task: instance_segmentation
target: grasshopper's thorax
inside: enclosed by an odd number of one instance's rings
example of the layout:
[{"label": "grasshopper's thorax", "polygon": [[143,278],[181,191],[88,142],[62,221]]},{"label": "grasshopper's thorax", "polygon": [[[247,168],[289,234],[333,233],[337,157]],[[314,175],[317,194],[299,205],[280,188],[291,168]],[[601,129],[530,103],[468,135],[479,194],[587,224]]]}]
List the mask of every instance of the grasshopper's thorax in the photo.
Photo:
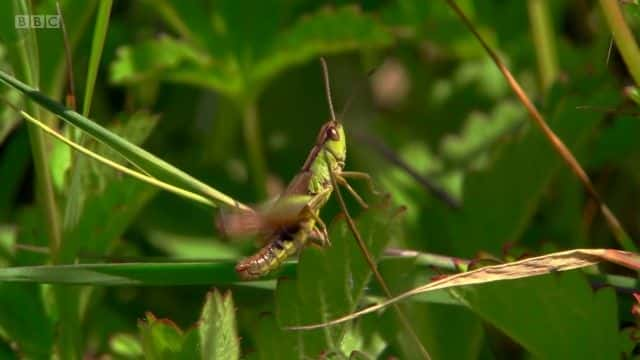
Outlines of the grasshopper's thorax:
[{"label": "grasshopper's thorax", "polygon": [[313,174],[309,184],[308,190],[310,194],[316,194],[331,186],[331,177],[330,173],[339,174],[344,168],[346,157],[346,140],[344,130],[342,125],[336,121],[328,121],[321,129],[316,140],[316,144],[309,155],[303,167],[303,171],[309,170]]}]

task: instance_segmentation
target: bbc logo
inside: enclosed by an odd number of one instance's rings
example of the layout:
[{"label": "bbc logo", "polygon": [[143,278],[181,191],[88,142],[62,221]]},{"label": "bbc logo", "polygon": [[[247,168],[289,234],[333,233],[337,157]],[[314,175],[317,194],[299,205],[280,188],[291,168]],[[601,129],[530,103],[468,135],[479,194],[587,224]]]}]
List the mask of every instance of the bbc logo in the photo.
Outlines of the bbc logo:
[{"label": "bbc logo", "polygon": [[27,29],[31,28],[38,29],[55,29],[60,28],[61,23],[61,19],[59,15],[15,15],[15,29]]}]

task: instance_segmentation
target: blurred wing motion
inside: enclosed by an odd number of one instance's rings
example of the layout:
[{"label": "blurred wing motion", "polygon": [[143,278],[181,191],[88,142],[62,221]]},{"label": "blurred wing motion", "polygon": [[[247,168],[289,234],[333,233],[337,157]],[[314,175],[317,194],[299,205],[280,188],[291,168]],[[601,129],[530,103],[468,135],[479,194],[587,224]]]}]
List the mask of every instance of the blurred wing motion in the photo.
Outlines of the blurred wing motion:
[{"label": "blurred wing motion", "polygon": [[230,237],[235,237],[257,235],[261,234],[265,235],[283,227],[287,227],[300,221],[300,215],[311,200],[311,196],[305,195],[284,195],[283,195],[262,205],[256,210],[248,211],[238,210],[231,213],[221,213],[216,220],[217,227],[220,232]]}]

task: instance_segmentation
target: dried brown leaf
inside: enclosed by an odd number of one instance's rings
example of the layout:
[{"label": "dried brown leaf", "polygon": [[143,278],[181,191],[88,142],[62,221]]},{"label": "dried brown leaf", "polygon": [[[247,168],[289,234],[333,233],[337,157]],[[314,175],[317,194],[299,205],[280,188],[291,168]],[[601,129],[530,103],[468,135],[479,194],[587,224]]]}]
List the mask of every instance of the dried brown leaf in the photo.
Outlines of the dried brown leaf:
[{"label": "dried brown leaf", "polygon": [[640,269],[640,256],[634,253],[611,249],[574,249],[526,259],[514,262],[491,266],[487,266],[474,270],[449,276],[410,290],[388,300],[353,313],[324,323],[286,327],[290,330],[307,330],[330,326],[345,322],[361,316],[384,308],[394,303],[418,294],[443,289],[478,284],[537,276],[552,273],[566,271],[591,266],[603,261],[611,262],[635,270]]}]

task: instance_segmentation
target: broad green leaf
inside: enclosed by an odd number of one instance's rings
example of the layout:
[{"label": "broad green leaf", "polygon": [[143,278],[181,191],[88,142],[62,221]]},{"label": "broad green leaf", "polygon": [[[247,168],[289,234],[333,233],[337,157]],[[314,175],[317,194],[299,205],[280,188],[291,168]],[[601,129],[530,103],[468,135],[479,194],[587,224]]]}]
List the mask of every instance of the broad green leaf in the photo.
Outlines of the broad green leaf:
[{"label": "broad green leaf", "polygon": [[383,331],[378,318],[370,317],[365,317],[348,328],[344,336],[342,343],[341,351],[345,354],[350,354],[350,357],[359,356],[365,354],[373,359],[380,358],[383,352],[388,345],[382,335]]},{"label": "broad green leaf", "polygon": [[491,114],[471,113],[466,121],[464,127],[459,135],[446,136],[441,143],[441,154],[447,161],[459,164],[463,164],[472,169],[477,169],[485,166],[489,159],[490,151],[491,147],[501,139],[511,135],[524,124],[524,109],[518,104],[513,101],[506,101],[496,105]]},{"label": "broad green leaf", "polygon": [[488,322],[522,345],[537,358],[581,358],[604,359],[618,358],[623,350],[619,339],[616,301],[613,289],[604,288],[594,292],[578,271],[537,277],[456,289],[471,309]]},{"label": "broad green leaf", "polygon": [[353,8],[346,7],[335,10],[324,10],[301,20],[295,25],[278,36],[274,39],[274,46],[264,58],[257,62],[252,76],[259,85],[264,86],[271,77],[289,67],[309,61],[322,54],[330,54],[360,49],[364,50],[389,46],[393,43],[393,39],[389,31],[380,24],[372,17]]},{"label": "broad green leaf", "polygon": [[[163,80],[210,88],[222,92],[238,103],[257,97],[273,77],[291,66],[304,63],[324,54],[331,54],[353,50],[387,47],[394,41],[388,30],[368,14],[349,7],[344,7],[334,10],[323,10],[306,17],[283,30],[278,29],[281,3],[266,1],[253,4],[249,7],[234,1],[220,1],[213,9],[174,1],[163,1],[159,7],[153,6],[175,30],[186,39],[179,40],[168,37],[121,49],[118,59],[112,64],[111,79],[117,83],[128,83],[145,78],[153,77]],[[195,10],[199,15],[184,22],[175,15]],[[206,20],[201,15],[211,12],[212,20]],[[202,37],[206,23],[210,25],[206,31],[210,36]],[[264,17],[265,12],[273,16]],[[207,54],[201,53],[205,47]]]},{"label": "broad green leaf", "polygon": [[[482,344],[486,337],[481,321],[477,316],[467,309],[460,307],[448,292],[440,292],[440,296],[445,301],[421,302],[415,301],[402,306],[420,339],[429,352],[433,359],[478,359]],[[402,292],[428,282],[439,273],[425,274],[415,267],[415,259],[406,258],[387,261],[381,264],[381,271],[388,281],[393,293],[398,294]],[[414,359],[419,359],[419,354],[414,343],[404,334],[402,325],[398,322],[394,313],[391,309],[387,309],[382,315],[369,320],[378,324],[383,339],[391,347],[386,351],[401,358]],[[460,334],[464,334],[464,341],[460,342]]]},{"label": "broad green leaf", "polygon": [[237,335],[234,304],[230,293],[223,295],[216,290],[207,294],[206,302],[203,307],[198,327],[198,331],[200,339],[201,359],[239,359],[240,355],[240,351],[239,340]]},{"label": "broad green leaf", "polygon": [[193,47],[188,43],[182,40],[172,38],[168,36],[163,36],[158,39],[149,40],[142,43],[131,46],[126,46],[119,49],[116,61],[111,64],[110,79],[112,82],[120,84],[131,84],[155,77],[164,78],[167,73],[175,69],[180,68],[186,64],[193,64],[201,66],[206,66],[211,62],[206,54]]},{"label": "broad green leaf", "polygon": [[[477,41],[460,23],[454,12],[443,2],[427,2],[416,0],[402,0],[391,2],[381,12],[381,17],[386,25],[395,29],[405,37],[412,38],[416,40],[428,39],[444,46],[460,58],[466,58],[484,56],[484,52],[481,47],[477,45]],[[470,19],[475,20],[475,9],[476,5],[472,0],[457,1],[458,6],[462,8],[465,13]],[[488,42],[492,45],[496,43],[496,36],[491,28],[485,27],[478,24],[479,31]]]},{"label": "broad green leaf", "polygon": [[608,127],[604,129],[596,141],[595,145],[591,151],[591,155],[587,159],[589,167],[599,167],[618,162],[630,159],[632,155],[640,153],[640,148],[637,142],[637,134],[640,133],[640,122],[636,116],[618,116],[613,119],[613,123]]},{"label": "broad green leaf", "polygon": [[[359,303],[364,293],[365,287],[370,280],[371,272],[364,257],[343,221],[332,225],[329,236],[332,241],[332,247],[321,250],[310,248],[303,252],[298,265],[296,279],[280,279],[276,293],[276,312],[279,326],[288,326],[322,322],[353,311]],[[387,204],[364,213],[357,222],[360,232],[373,257],[377,259],[388,242],[393,238],[398,236],[398,209]],[[341,326],[310,331],[285,333],[286,337],[291,337],[292,347],[280,350],[288,353],[287,358],[316,357],[328,351],[340,351],[346,328]],[[283,341],[276,338],[271,341]]]}]

